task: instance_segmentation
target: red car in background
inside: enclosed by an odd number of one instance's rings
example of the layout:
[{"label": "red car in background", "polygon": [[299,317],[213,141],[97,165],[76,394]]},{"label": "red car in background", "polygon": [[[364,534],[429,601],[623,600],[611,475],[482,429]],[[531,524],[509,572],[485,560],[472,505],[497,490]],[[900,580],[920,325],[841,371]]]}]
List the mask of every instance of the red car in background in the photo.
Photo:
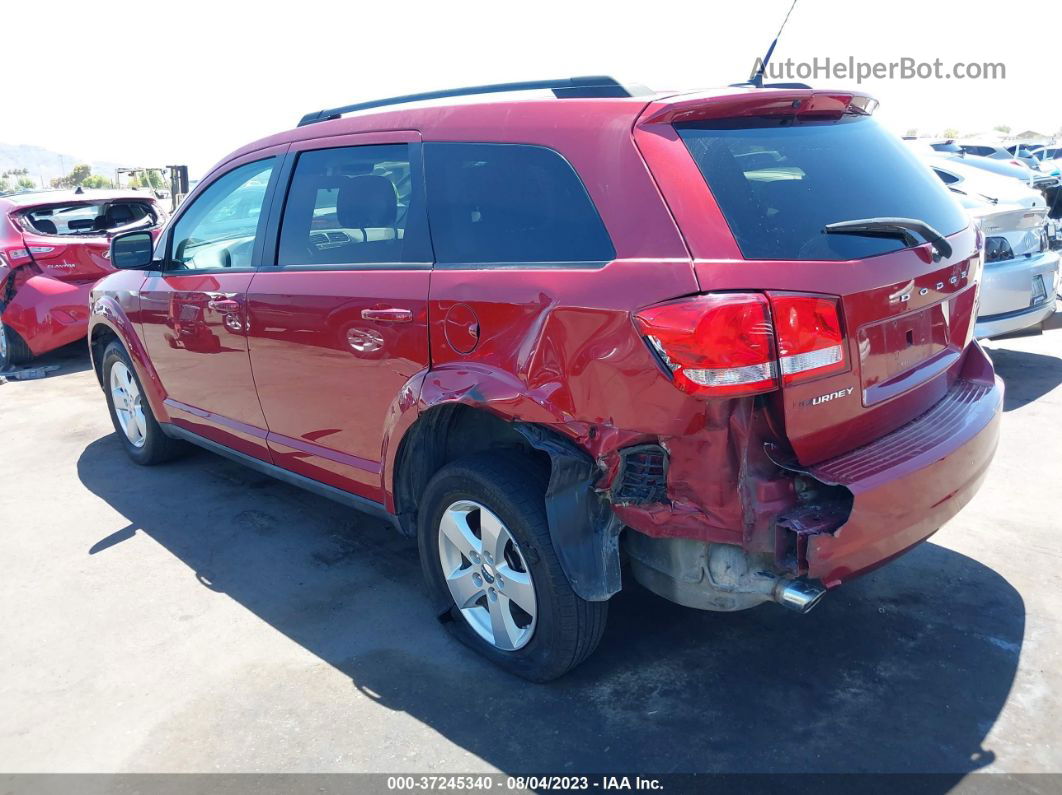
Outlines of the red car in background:
[{"label": "red car in background", "polygon": [[90,190],[25,192],[0,197],[0,371],[84,337],[87,330],[89,292],[94,284],[115,269],[110,265],[109,240],[115,233],[144,228],[157,235],[167,216],[154,197],[137,191]]}]

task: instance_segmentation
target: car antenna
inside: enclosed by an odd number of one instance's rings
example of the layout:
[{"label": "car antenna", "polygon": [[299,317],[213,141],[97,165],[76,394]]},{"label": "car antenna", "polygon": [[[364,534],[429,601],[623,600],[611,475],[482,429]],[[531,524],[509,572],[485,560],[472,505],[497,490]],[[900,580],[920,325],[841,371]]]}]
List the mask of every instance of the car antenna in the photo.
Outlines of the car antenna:
[{"label": "car antenna", "polygon": [[736,85],[750,85],[756,88],[762,88],[764,75],[768,64],[772,56],[781,34],[798,0],[793,0],[792,4],[766,54],[762,59],[758,59],[753,71],[747,83]]}]

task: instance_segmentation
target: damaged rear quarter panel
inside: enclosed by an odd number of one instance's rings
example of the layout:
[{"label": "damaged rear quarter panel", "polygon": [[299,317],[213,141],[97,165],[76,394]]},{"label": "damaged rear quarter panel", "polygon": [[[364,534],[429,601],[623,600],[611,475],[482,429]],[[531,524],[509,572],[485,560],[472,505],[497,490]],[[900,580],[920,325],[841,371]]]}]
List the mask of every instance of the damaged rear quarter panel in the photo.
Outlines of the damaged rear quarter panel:
[{"label": "damaged rear quarter panel", "polygon": [[[668,452],[667,501],[645,505],[621,504],[614,506],[616,516],[626,525],[652,536],[677,536],[743,545],[765,551],[774,550],[772,518],[794,501],[791,480],[763,453],[762,442],[772,436],[763,405],[754,398],[711,400],[694,398],[676,389],[654,359],[632,323],[632,313],[645,306],[698,291],[688,261],[618,260],[598,269],[557,269],[435,270],[430,301],[432,368],[425,376],[420,410],[452,401],[485,408],[509,420],[545,426],[573,442],[596,462],[600,472],[594,487],[609,503],[623,448],[649,443],[662,445]],[[479,344],[465,355],[450,347],[441,318],[458,302],[471,308],[479,322]]]}]

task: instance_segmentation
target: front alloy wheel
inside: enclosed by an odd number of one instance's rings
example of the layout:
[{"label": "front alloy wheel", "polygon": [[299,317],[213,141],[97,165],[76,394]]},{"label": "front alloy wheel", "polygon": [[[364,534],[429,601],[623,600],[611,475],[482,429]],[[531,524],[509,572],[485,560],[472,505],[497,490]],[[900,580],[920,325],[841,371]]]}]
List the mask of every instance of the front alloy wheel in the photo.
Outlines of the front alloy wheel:
[{"label": "front alloy wheel", "polygon": [[533,579],[518,545],[502,521],[486,507],[470,500],[458,500],[443,512],[438,534],[439,556],[448,589],[463,617],[479,636],[500,650],[511,651],[522,648],[532,638],[536,623],[537,603]]},{"label": "front alloy wheel", "polygon": [[105,348],[101,361],[102,381],[112,422],[126,452],[134,462],[143,465],[152,465],[172,459],[185,450],[185,443],[166,435],[152,413],[150,404],[126,351],[119,341],[113,341]]},{"label": "front alloy wheel", "polygon": [[117,361],[112,364],[110,372],[110,391],[116,417],[121,428],[130,444],[139,449],[144,446],[147,435],[147,426],[144,414],[142,395],[131,371],[124,362]]}]

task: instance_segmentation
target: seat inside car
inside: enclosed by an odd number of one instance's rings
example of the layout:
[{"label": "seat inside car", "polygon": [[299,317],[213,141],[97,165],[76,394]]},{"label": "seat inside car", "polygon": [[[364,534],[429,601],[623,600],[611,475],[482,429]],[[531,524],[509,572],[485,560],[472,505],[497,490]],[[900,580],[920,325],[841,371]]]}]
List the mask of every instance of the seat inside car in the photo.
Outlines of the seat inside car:
[{"label": "seat inside car", "polygon": [[103,215],[97,217],[93,224],[93,230],[103,230],[115,228],[129,223],[135,219],[135,215],[131,206],[127,204],[112,204],[105,211]]},{"label": "seat inside car", "polygon": [[[308,254],[312,263],[328,264],[399,261],[401,257],[402,233],[396,228],[398,216],[398,198],[396,189],[388,178],[373,174],[360,174],[351,176],[328,176],[297,183],[293,188],[284,222],[285,226],[306,231],[299,237],[305,251],[294,250],[295,237],[284,236],[282,240],[282,260],[291,263],[306,260]],[[340,245],[316,246],[312,241],[314,214],[321,191],[335,191],[335,225],[350,238]]]}]

